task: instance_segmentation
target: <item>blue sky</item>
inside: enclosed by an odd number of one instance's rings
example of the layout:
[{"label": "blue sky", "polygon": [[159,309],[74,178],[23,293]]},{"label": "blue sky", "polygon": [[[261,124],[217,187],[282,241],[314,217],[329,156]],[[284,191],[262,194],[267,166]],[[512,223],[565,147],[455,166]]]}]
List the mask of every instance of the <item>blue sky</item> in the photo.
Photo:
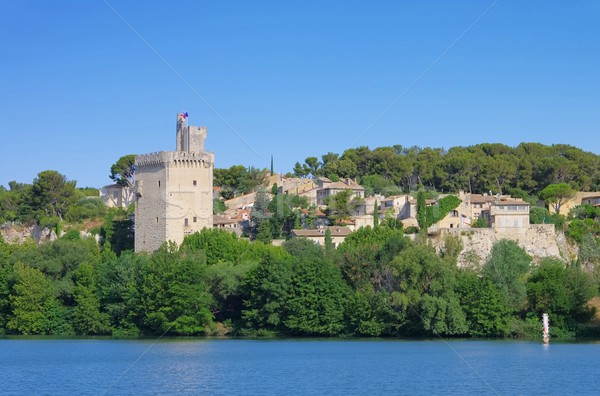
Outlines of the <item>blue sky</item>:
[{"label": "blue sky", "polygon": [[[248,2],[70,1],[5,1],[0,8],[0,185],[12,180],[30,183],[40,170],[56,169],[81,186],[109,185],[109,168],[121,155],[174,149],[176,112],[188,111],[191,124],[208,126],[207,148],[215,153],[217,168],[240,164],[267,168],[274,154],[276,171],[288,172],[297,160],[364,145],[373,148],[386,145],[445,147],[495,141],[513,146],[521,142],[568,143],[600,155],[600,2],[510,1],[493,1],[415,1]],[[380,119],[381,114],[397,100],[396,104]],[[477,23],[451,46],[477,19]]]}]

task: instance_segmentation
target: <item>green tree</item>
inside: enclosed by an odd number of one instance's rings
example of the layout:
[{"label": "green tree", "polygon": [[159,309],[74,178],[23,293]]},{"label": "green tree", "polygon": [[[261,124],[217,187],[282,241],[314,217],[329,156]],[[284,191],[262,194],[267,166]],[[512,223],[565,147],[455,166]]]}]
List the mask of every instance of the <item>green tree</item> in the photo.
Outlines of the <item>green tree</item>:
[{"label": "green tree", "polygon": [[540,207],[536,206],[532,206],[530,210],[530,224],[548,224],[552,223],[551,215],[550,215],[549,211],[545,208]]},{"label": "green tree", "polygon": [[239,239],[236,234],[220,229],[206,229],[185,237],[180,248],[183,252],[187,250],[194,252],[203,251],[206,256],[206,261],[209,266],[222,262],[239,263],[243,257],[245,252],[250,251],[249,242]]},{"label": "green tree", "polygon": [[324,253],[326,258],[332,258],[334,254],[335,250],[332,240],[331,232],[330,228],[325,229],[324,242]]},{"label": "green tree", "polygon": [[338,264],[346,281],[355,289],[365,289],[371,287],[375,292],[384,291],[389,292],[395,289],[397,283],[393,277],[393,271],[389,266],[390,261],[399,253],[407,247],[409,243],[402,230],[386,227],[363,227],[348,235],[343,243],[337,248],[336,255]]},{"label": "green tree", "polygon": [[67,180],[65,176],[56,171],[47,170],[39,173],[37,178],[33,182],[31,194],[32,208],[42,216],[49,218],[55,217],[62,221],[66,213],[70,206],[76,203],[78,197],[75,186],[76,182]]},{"label": "green tree", "polygon": [[427,223],[427,219],[426,204],[425,195],[424,191],[419,191],[417,194],[417,221],[420,229],[425,229],[428,227]]},{"label": "green tree", "polygon": [[293,168],[293,170],[294,176],[302,178],[307,176],[309,174],[309,170],[304,167],[300,162],[296,162]]},{"label": "green tree", "polygon": [[[247,261],[237,264],[225,261],[221,261],[207,268],[207,281],[210,286],[210,291],[213,297],[213,302],[212,311],[217,321],[223,323],[231,323],[233,327],[238,324],[241,318],[242,305],[243,303],[241,285],[242,281],[246,275],[257,263],[252,261]],[[228,329],[228,331],[233,331],[233,329]]]},{"label": "green tree", "polygon": [[110,171],[111,172],[109,177],[117,184],[123,188],[124,194],[124,201],[127,206],[132,202],[133,192],[133,187],[135,167],[135,154],[130,154],[121,157],[111,166]]},{"label": "green tree", "polygon": [[589,272],[597,275],[600,270],[600,240],[596,238],[590,233],[584,235],[579,246],[579,253],[577,262],[580,268],[584,269]]},{"label": "green tree", "polygon": [[530,309],[539,316],[543,313],[548,313],[554,325],[567,330],[574,330],[577,324],[589,321],[594,315],[595,311],[586,304],[597,293],[597,289],[593,284],[592,278],[589,274],[578,269],[565,267],[564,263],[552,258],[544,258],[540,263],[527,282],[527,297]]},{"label": "green tree", "polygon": [[215,168],[214,173],[214,178],[213,182],[215,186],[219,186],[221,189],[220,191],[221,197],[227,200],[239,195],[247,193],[246,189],[247,185],[246,180],[249,176],[248,171],[243,165],[235,165],[227,169]]},{"label": "green tree", "polygon": [[489,227],[489,223],[488,221],[485,217],[479,216],[471,225],[471,227],[476,228],[487,228]]},{"label": "green tree", "polygon": [[531,257],[515,242],[511,240],[501,240],[493,245],[490,256],[483,268],[483,274],[488,279],[497,287],[503,299],[504,304],[515,312],[521,311],[526,306],[526,275],[529,270],[531,262]]},{"label": "green tree", "polygon": [[288,237],[292,229],[296,228],[300,228],[301,222],[299,209],[308,207],[308,201],[306,197],[301,197],[291,194],[275,194],[268,205],[268,212],[272,214],[270,218],[271,228],[273,233],[273,237]]},{"label": "green tree", "polygon": [[255,240],[262,242],[266,244],[270,244],[273,238],[273,232],[271,227],[271,223],[268,221],[263,221],[259,224]]},{"label": "green tree", "polygon": [[227,207],[224,202],[217,198],[213,200],[213,215],[221,214],[227,210]]},{"label": "green tree", "polygon": [[75,305],[73,309],[73,317],[72,321],[74,330],[77,334],[86,335],[96,335],[109,334],[111,330],[110,328],[108,315],[100,311],[100,302],[97,293],[94,269],[90,264],[85,263],[80,265],[75,274],[75,282],[74,297]]},{"label": "green tree", "polygon": [[375,200],[374,207],[374,211],[373,215],[374,221],[373,225],[374,227],[378,227],[379,225],[379,211],[378,204],[377,200]]},{"label": "green tree", "polygon": [[560,209],[565,202],[572,198],[575,193],[575,191],[569,184],[565,183],[560,183],[556,184],[550,184],[539,193],[540,199],[544,200],[548,205],[551,205],[555,213],[560,213]]},{"label": "green tree", "polygon": [[268,177],[268,173],[267,169],[260,169],[252,167],[249,167],[247,171],[247,175],[242,184],[241,189],[244,193],[248,193],[256,191],[261,188],[266,184]]},{"label": "green tree", "polygon": [[[252,239],[256,239],[261,225],[264,222],[268,223],[268,219],[272,216],[268,209],[270,201],[266,193],[260,191],[256,193],[254,204],[250,216],[250,232]],[[264,225],[263,229],[267,227]]]},{"label": "green tree", "polygon": [[317,157],[307,157],[305,160],[305,170],[314,177],[318,176],[319,174],[319,170],[322,164],[318,159]]},{"label": "green tree", "polygon": [[324,259],[322,255],[316,258],[309,255],[302,255],[293,259],[289,291],[285,306],[286,310],[284,323],[287,331],[296,335],[319,336],[332,336],[339,335],[345,328],[344,320],[345,312],[345,304],[349,290],[347,286],[342,279],[339,269],[332,263]]},{"label": "green tree", "polygon": [[144,326],[144,313],[142,307],[141,292],[143,284],[143,276],[150,257],[146,255],[137,255],[130,251],[124,253],[118,257],[111,251],[104,251],[103,259],[98,266],[97,275],[97,288],[102,310],[109,315],[113,335],[119,335],[136,336],[141,334],[140,328]]},{"label": "green tree", "polygon": [[25,335],[69,333],[64,318],[64,313],[57,299],[57,291],[54,285],[42,272],[18,262],[14,267],[15,282],[10,298],[12,314],[7,324],[9,331]]},{"label": "green tree", "polygon": [[148,265],[144,270],[141,291],[141,302],[144,314],[143,324],[145,332],[149,334],[198,335],[205,335],[209,333],[213,323],[213,316],[209,308],[213,305],[212,297],[208,290],[205,273],[206,269],[206,257],[200,252],[192,254],[183,254],[177,251],[175,246],[165,244],[150,258]]},{"label": "green tree", "polygon": [[394,269],[394,274],[398,284],[398,291],[392,294],[398,302],[398,306],[406,312],[406,322],[401,325],[403,331],[409,334],[437,334],[452,335],[463,334],[467,332],[466,318],[460,307],[459,299],[455,293],[455,266],[441,259],[430,246],[419,244],[414,244],[409,246],[397,255],[390,264]]},{"label": "green tree", "polygon": [[505,304],[502,297],[495,286],[489,279],[479,277],[475,272],[468,270],[458,272],[456,290],[461,306],[467,320],[468,332],[470,335],[478,337],[489,337],[504,336],[508,335],[511,310]]},{"label": "green tree", "polygon": [[242,282],[243,302],[242,318],[244,323],[244,329],[241,333],[254,334],[274,334],[285,332],[286,313],[285,308],[290,291],[292,272],[292,257],[288,255],[281,257],[273,255],[267,255],[256,266],[249,271]]},{"label": "green tree", "polygon": [[331,222],[339,225],[343,224],[343,220],[348,220],[365,201],[359,197],[352,197],[352,190],[344,190],[334,195],[330,196],[325,199],[325,203],[327,206],[325,212]]}]

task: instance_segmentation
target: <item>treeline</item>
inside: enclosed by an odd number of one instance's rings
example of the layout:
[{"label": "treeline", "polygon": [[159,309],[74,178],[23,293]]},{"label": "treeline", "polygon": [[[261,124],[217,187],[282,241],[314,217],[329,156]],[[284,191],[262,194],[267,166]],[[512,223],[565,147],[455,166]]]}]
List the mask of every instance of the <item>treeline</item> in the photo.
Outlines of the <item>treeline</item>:
[{"label": "treeline", "polygon": [[572,188],[583,191],[595,191],[600,189],[600,156],[569,145],[562,144],[549,146],[538,143],[522,143],[515,148],[500,144],[485,143],[467,147],[457,146],[449,149],[394,146],[377,148],[372,150],[367,147],[350,148],[341,155],[329,152],[320,158],[308,156],[303,163],[297,162],[293,169],[293,174],[298,177],[325,176],[333,180],[340,178],[352,178],[358,181],[371,192],[415,191],[423,188],[445,192],[456,192],[460,190],[475,193],[509,193],[513,190],[519,195],[525,193],[535,195],[549,184],[568,183]]},{"label": "treeline", "polygon": [[568,265],[553,259],[545,259],[533,267],[531,258],[513,242],[503,240],[494,246],[490,259],[479,269],[457,269],[456,259],[461,249],[459,238],[448,238],[440,254],[426,243],[413,242],[404,236],[401,229],[378,226],[354,231],[336,251],[327,236],[324,248],[304,239],[290,239],[281,247],[238,239],[234,234],[217,230],[208,230],[188,236],[180,247],[165,245],[152,255],[124,252],[119,256],[88,239],[78,240],[74,235],[41,245],[11,245],[0,242],[0,332],[8,334],[154,335],[331,336],[474,336],[478,337],[539,336],[541,312],[550,313],[553,335],[597,334],[597,327],[587,324],[595,312],[586,304],[598,291],[598,281],[594,271],[583,272],[576,263]]},{"label": "treeline", "polygon": [[63,221],[74,222],[89,218],[102,217],[105,213],[105,207],[99,196],[98,190],[94,188],[76,188],[76,181],[71,181],[57,171],[49,170],[40,172],[31,184],[19,183],[15,181],[9,182],[9,190],[0,185],[0,224],[14,223],[23,224],[36,222],[43,227],[55,227]]}]

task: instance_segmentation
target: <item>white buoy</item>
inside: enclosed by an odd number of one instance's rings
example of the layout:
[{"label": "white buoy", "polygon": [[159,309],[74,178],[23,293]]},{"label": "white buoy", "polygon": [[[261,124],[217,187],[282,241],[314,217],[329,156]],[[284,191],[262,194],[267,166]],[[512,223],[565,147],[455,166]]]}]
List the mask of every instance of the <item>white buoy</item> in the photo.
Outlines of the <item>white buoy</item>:
[{"label": "white buoy", "polygon": [[550,337],[549,332],[549,318],[547,313],[544,313],[542,317],[543,325],[543,342],[548,345]]}]

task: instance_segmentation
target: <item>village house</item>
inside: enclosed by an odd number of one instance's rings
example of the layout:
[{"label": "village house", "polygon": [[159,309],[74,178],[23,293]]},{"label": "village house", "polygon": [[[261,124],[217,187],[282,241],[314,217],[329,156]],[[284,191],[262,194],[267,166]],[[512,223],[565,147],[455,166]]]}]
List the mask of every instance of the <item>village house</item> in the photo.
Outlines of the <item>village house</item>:
[{"label": "village house", "polygon": [[333,245],[336,249],[352,231],[350,228],[341,226],[330,226],[316,229],[304,230],[306,229],[295,229],[291,231],[292,237],[297,238],[301,237],[306,238],[312,241],[321,246],[325,246],[325,234],[327,229],[329,229],[331,234],[332,242]]},{"label": "village house", "polygon": [[[559,213],[564,216],[568,216],[571,210],[576,207],[584,204],[597,205],[600,203],[600,192],[594,192],[578,191],[569,199],[562,203]],[[551,214],[557,213],[553,204],[549,204],[548,209]]]},{"label": "village house", "polygon": [[250,226],[249,222],[250,218],[250,209],[228,209],[222,214],[213,216],[213,228],[215,228],[233,232],[238,236],[241,236],[244,232]]},{"label": "village house", "polygon": [[600,192],[596,192],[586,196],[582,198],[582,205],[586,205],[584,204],[595,206],[600,206]]},{"label": "village house", "polygon": [[133,197],[133,193],[131,188],[122,186],[118,184],[112,184],[100,188],[99,193],[101,199],[105,206],[111,208],[119,207],[120,208],[127,208],[131,202]]},{"label": "village house", "polygon": [[348,190],[352,191],[352,197],[365,198],[365,188],[356,183],[355,181],[349,178],[341,179],[337,182],[332,182],[329,178],[321,177],[316,181],[318,182],[317,197],[317,205],[325,205],[325,202],[328,197],[333,196],[343,191]]},{"label": "village house", "polygon": [[525,228],[529,227],[530,221],[529,222],[530,203],[518,199],[500,199],[493,202],[490,207],[490,226],[493,228]]},{"label": "village house", "polygon": [[316,183],[312,179],[302,178],[295,178],[297,177],[289,178],[283,177],[278,185],[278,189],[279,193],[283,194],[287,194],[300,195],[307,192],[311,190],[315,190],[317,187]]}]

